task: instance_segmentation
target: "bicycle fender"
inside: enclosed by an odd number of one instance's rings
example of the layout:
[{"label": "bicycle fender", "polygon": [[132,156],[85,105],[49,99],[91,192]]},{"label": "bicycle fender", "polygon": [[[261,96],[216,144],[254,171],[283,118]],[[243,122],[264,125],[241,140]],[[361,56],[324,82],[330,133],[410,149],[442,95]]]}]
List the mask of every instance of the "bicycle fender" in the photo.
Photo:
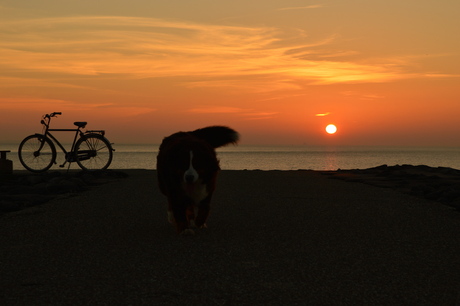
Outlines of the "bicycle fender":
[{"label": "bicycle fender", "polygon": [[112,145],[113,143],[110,142],[106,137],[102,136],[102,138],[104,138],[110,146],[110,148],[112,151],[116,151],[115,150]]}]

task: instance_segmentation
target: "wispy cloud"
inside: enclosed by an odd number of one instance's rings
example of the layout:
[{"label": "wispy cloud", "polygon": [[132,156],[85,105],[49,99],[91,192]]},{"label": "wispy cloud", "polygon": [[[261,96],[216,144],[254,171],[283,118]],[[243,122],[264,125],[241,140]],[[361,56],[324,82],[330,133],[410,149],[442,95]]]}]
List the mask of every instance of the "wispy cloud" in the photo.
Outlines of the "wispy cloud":
[{"label": "wispy cloud", "polygon": [[[58,99],[30,97],[12,97],[10,98],[0,97],[0,110],[11,110],[20,108],[28,111],[41,112],[60,111],[65,112],[68,110],[85,112],[103,109],[105,115],[112,117],[127,117],[156,112],[155,108],[136,106],[122,106],[109,103],[84,103]],[[45,104],[47,109],[42,109]]]},{"label": "wispy cloud", "polygon": [[[403,59],[396,66],[394,61],[374,63],[344,60],[347,56],[355,54],[353,50],[332,51],[327,49],[336,38],[331,36],[319,41],[309,41],[298,31],[284,32],[279,29],[267,27],[238,27],[163,20],[152,18],[128,17],[100,17],[94,16],[0,21],[0,78],[8,78],[13,81],[14,76],[25,72],[42,74],[40,81],[29,79],[24,82],[44,87],[47,83],[60,86],[68,86],[70,78],[85,77],[132,79],[163,77],[186,77],[188,87],[237,87],[255,92],[265,92],[269,90],[293,90],[301,88],[298,84],[309,85],[345,83],[386,82],[403,78],[420,77],[441,77],[441,74],[432,75],[408,73]],[[301,7],[284,9],[311,9],[320,7],[320,4]],[[318,46],[322,46],[323,51],[318,51]]]},{"label": "wispy cloud", "polygon": [[210,106],[206,107],[199,107],[190,109],[187,111],[194,113],[202,113],[206,114],[215,113],[239,113],[247,111],[247,110],[240,108],[235,107],[217,106]]},{"label": "wispy cloud", "polygon": [[345,96],[350,96],[355,97],[361,100],[374,100],[381,99],[385,98],[385,96],[377,94],[373,94],[365,93],[354,91],[344,91],[340,93]]},{"label": "wispy cloud", "polygon": [[[235,89],[235,93],[249,92],[256,93],[269,93],[275,91],[280,91],[300,89],[302,87],[291,80],[288,79],[284,80],[275,78],[271,78],[268,76],[266,77],[261,77],[257,79],[248,79],[243,77],[236,79],[224,79],[220,80],[210,79],[203,81],[197,81],[187,82],[186,87],[191,88],[217,88],[221,89],[224,88]],[[271,86],[267,86],[268,83]]]},{"label": "wispy cloud", "polygon": [[242,117],[246,120],[256,120],[269,119],[275,117],[279,112],[274,112],[260,111],[252,109],[248,109],[235,107],[219,106],[202,106],[195,108],[190,109],[187,111],[192,113],[207,114],[233,114]]},{"label": "wispy cloud", "polygon": [[56,99],[38,98],[16,97],[0,97],[0,109],[18,109],[18,105],[20,108],[29,110],[32,107],[37,107],[37,104],[43,104],[47,105],[51,107],[64,107],[72,103],[65,100]]},{"label": "wispy cloud", "polygon": [[0,75],[0,88],[3,87],[11,88],[14,87],[41,87],[64,88],[71,88],[82,89],[87,87],[79,85],[71,84],[51,79],[44,80],[30,77],[9,77]]},{"label": "wispy cloud", "polygon": [[246,118],[244,119],[246,120],[263,120],[270,119],[275,117],[280,113],[278,112],[253,112],[251,113],[246,113],[241,115]]},{"label": "wispy cloud", "polygon": [[321,8],[324,6],[319,4],[317,5],[312,5],[297,7],[289,7],[283,8],[277,9],[281,11],[288,10],[296,10],[313,9]]},{"label": "wispy cloud", "polygon": [[325,112],[327,113],[319,113],[314,115],[318,117],[323,117],[327,116],[331,114],[330,112]]},{"label": "wispy cloud", "polygon": [[428,73],[424,74],[425,77],[434,78],[456,78],[460,77],[460,75],[458,74],[452,74],[434,73]]}]

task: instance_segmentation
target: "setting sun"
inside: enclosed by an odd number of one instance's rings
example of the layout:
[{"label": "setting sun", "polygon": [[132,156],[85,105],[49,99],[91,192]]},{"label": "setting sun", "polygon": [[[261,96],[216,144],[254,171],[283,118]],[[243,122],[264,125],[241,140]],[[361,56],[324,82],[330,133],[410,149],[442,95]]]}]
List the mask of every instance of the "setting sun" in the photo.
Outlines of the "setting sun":
[{"label": "setting sun", "polygon": [[328,134],[335,134],[337,132],[337,128],[334,124],[331,124],[327,125],[325,129]]}]

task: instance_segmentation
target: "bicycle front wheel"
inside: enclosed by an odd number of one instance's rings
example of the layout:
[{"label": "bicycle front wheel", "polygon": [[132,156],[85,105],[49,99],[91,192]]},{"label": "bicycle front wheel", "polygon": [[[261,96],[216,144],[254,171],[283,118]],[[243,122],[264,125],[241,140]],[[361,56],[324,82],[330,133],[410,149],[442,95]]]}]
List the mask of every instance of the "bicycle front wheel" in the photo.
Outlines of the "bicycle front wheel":
[{"label": "bicycle front wheel", "polygon": [[100,170],[107,169],[111,163],[113,156],[113,150],[111,145],[109,141],[103,136],[99,134],[89,134],[83,136],[77,141],[74,152],[76,152],[75,159],[78,165],[84,170]]},{"label": "bicycle front wheel", "polygon": [[19,146],[18,153],[19,159],[22,165],[29,171],[38,173],[43,172],[49,169],[55,161],[56,157],[56,150],[54,144],[47,138],[42,135],[36,134],[38,135],[31,135],[27,137],[21,142]]}]

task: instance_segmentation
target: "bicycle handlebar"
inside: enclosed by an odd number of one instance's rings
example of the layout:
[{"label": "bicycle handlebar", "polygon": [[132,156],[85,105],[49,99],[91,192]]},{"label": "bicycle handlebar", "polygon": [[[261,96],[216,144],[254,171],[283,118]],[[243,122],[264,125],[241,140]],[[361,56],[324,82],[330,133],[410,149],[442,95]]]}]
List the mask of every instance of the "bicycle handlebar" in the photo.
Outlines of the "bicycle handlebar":
[{"label": "bicycle handlebar", "polygon": [[54,117],[58,115],[62,115],[62,112],[52,112],[54,113],[44,115],[44,118],[49,118]]},{"label": "bicycle handlebar", "polygon": [[[54,112],[50,114],[47,114],[43,115],[41,122],[41,124],[46,125],[44,126],[49,127],[49,122],[50,124],[51,117],[54,117],[58,115],[62,115],[62,112]],[[47,122],[43,119],[48,119],[48,121]]]}]

